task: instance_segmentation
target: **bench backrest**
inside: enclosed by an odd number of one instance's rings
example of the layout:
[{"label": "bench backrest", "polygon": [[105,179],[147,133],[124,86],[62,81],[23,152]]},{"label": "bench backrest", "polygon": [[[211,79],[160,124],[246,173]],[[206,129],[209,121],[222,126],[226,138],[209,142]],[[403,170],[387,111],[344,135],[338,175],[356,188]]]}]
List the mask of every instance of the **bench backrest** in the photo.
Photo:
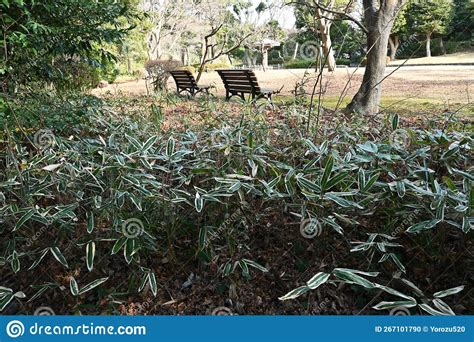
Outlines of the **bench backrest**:
[{"label": "bench backrest", "polygon": [[220,69],[222,70],[217,70],[222,80],[227,91],[231,93],[246,93],[259,94],[261,90],[254,72],[252,70],[242,69]]},{"label": "bench backrest", "polygon": [[188,70],[173,70],[175,71],[170,71],[170,72],[176,83],[178,88],[193,88],[197,87],[197,84],[195,79],[192,73]]}]

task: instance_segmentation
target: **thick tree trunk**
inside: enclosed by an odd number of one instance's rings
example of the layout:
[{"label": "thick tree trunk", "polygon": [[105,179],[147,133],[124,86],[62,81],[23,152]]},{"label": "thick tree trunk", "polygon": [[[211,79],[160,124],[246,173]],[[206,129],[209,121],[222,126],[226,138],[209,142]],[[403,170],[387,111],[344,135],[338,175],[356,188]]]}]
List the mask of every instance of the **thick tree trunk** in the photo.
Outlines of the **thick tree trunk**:
[{"label": "thick tree trunk", "polygon": [[336,61],[334,55],[334,51],[332,48],[332,43],[330,33],[331,22],[321,19],[319,28],[322,45],[324,56],[319,57],[327,61],[328,69],[330,71],[334,71],[336,67]]},{"label": "thick tree trunk", "polygon": [[395,35],[391,35],[389,36],[390,54],[390,60],[393,61],[396,59],[397,52],[399,47],[400,43],[399,37]]},{"label": "thick tree trunk", "polygon": [[381,95],[381,91],[382,81],[385,75],[387,53],[389,36],[393,25],[393,21],[398,11],[399,6],[397,1],[388,1],[377,10],[372,0],[364,0],[365,19],[368,32],[367,35],[368,50],[366,67],[362,83],[358,91],[352,100],[346,108],[346,113],[356,113],[372,115],[378,112]]},{"label": "thick tree trunk", "polygon": [[426,35],[426,57],[431,57],[431,33],[430,33]]}]

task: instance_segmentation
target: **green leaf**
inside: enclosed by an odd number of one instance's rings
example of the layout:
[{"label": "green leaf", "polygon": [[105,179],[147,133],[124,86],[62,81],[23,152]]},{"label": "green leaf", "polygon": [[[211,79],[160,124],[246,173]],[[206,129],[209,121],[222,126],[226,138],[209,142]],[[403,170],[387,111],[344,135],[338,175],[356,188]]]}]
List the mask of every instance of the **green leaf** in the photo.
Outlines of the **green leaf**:
[{"label": "green leaf", "polygon": [[348,173],[349,172],[342,172],[333,177],[327,182],[325,191],[326,190],[329,190],[335,186],[340,183],[347,177]]},{"label": "green leaf", "polygon": [[202,250],[206,248],[207,244],[207,238],[208,228],[205,226],[201,228],[199,234],[199,249]]},{"label": "green leaf", "polygon": [[33,207],[32,209],[28,210],[17,222],[13,230],[14,231],[15,231],[22,227],[34,214],[36,210]]},{"label": "green leaf", "polygon": [[375,284],[362,277],[355,273],[359,273],[367,275],[368,274],[373,274],[371,273],[363,272],[355,270],[343,269],[337,268],[333,270],[334,277],[335,276],[347,283],[352,284],[356,284],[362,286],[366,288],[371,289],[375,287]]},{"label": "green leaf", "polygon": [[265,273],[266,272],[268,272],[268,269],[267,269],[256,262],[248,259],[242,259],[242,261],[246,263],[246,264],[255,268]]},{"label": "green leaf", "polygon": [[464,286],[459,286],[457,287],[456,287],[448,289],[434,293],[433,296],[436,298],[441,298],[455,294],[456,294],[464,290]]},{"label": "green leaf", "polygon": [[326,189],[327,182],[332,172],[333,166],[334,164],[334,160],[332,156],[330,156],[327,161],[325,166],[323,174],[321,180],[321,191],[325,191]]},{"label": "green leaf", "polygon": [[408,295],[406,295],[392,288],[378,284],[376,282],[375,287],[380,289],[392,295],[400,297],[405,299],[409,302],[414,304],[412,305],[415,306],[417,302],[416,302],[415,298],[412,297]]},{"label": "green leaf", "polygon": [[68,268],[68,264],[64,256],[61,252],[58,247],[51,247],[50,250],[52,253],[55,259],[59,262],[64,266],[67,268]]},{"label": "green leaf", "polygon": [[157,283],[155,275],[153,272],[150,272],[148,277],[149,281],[150,288],[154,296],[156,297],[157,293]]},{"label": "green leaf", "polygon": [[95,246],[95,242],[91,241],[86,245],[86,259],[87,269],[90,271],[88,272],[92,271],[93,267],[94,260],[95,256],[95,250],[96,250]]},{"label": "green leaf", "polygon": [[149,281],[150,273],[148,272],[146,272],[143,277],[141,281],[140,285],[138,289],[138,292],[141,292],[145,287],[145,286]]},{"label": "green leaf", "polygon": [[406,273],[406,271],[405,267],[399,259],[394,253],[390,253],[389,255],[390,257],[398,268],[404,273]]},{"label": "green leaf", "polygon": [[158,140],[158,136],[152,136],[146,141],[141,151],[143,153],[147,152],[156,142]]},{"label": "green leaf", "polygon": [[447,316],[447,314],[443,312],[439,311],[435,309],[434,309],[427,304],[419,304],[418,306],[423,310],[429,314],[435,316]]},{"label": "green leaf", "polygon": [[398,307],[404,307],[408,308],[416,306],[417,304],[416,302],[414,303],[410,301],[393,301],[389,302],[385,301],[383,301],[372,307],[374,308],[372,309],[379,310],[383,310],[390,309]]},{"label": "green leaf", "polygon": [[8,305],[14,297],[14,295],[12,294],[7,294],[1,297],[0,298],[0,311],[3,311]]},{"label": "green leaf", "polygon": [[90,235],[94,229],[94,216],[93,212],[88,212],[87,217],[87,231]]},{"label": "green leaf", "polygon": [[250,275],[247,263],[243,260],[240,260],[238,263],[241,269],[242,269],[242,273],[244,276],[248,276]]},{"label": "green leaf", "polygon": [[328,193],[324,195],[325,198],[330,200],[334,202],[340,206],[345,208],[354,207],[359,209],[363,209],[363,207],[357,203],[338,196],[333,193]]},{"label": "green leaf", "polygon": [[321,192],[321,188],[318,185],[311,181],[303,177],[298,175],[296,179],[297,179],[297,183],[300,188],[305,188],[312,191],[314,193],[319,193]]},{"label": "green leaf", "polygon": [[20,262],[18,257],[18,253],[15,251],[13,251],[11,263],[11,267],[13,272],[16,273],[20,270]]},{"label": "green leaf", "polygon": [[437,298],[433,300],[433,303],[440,311],[441,312],[446,315],[450,315],[454,316],[455,314],[451,308],[450,309],[449,305],[440,299]]},{"label": "green leaf", "polygon": [[112,249],[111,255],[113,255],[119,252],[122,248],[126,242],[127,240],[127,238],[125,237],[121,237],[120,239],[116,240],[116,241]]},{"label": "green leaf", "polygon": [[392,130],[396,131],[399,125],[399,121],[400,119],[398,114],[394,114],[396,115],[393,115],[392,120]]},{"label": "green leaf", "polygon": [[124,257],[128,265],[129,264],[130,264],[132,260],[133,255],[135,252],[135,240],[133,239],[127,239],[124,250]]},{"label": "green leaf", "polygon": [[105,282],[110,278],[106,277],[104,278],[102,278],[95,280],[87,285],[79,291],[79,295],[87,292],[100,285]]},{"label": "green leaf", "polygon": [[330,276],[331,275],[323,272],[320,272],[315,275],[306,283],[309,289],[313,290],[317,288],[321,285],[327,282]]},{"label": "green leaf", "polygon": [[200,213],[202,211],[204,204],[204,200],[199,193],[200,192],[196,192],[195,197],[195,207],[197,212]]},{"label": "green leaf", "polygon": [[409,227],[407,230],[408,233],[418,233],[424,230],[430,229],[434,228],[437,224],[441,222],[441,220],[437,219],[433,219],[435,220],[429,220],[421,222],[420,222]]},{"label": "green leaf", "polygon": [[289,292],[283,296],[278,298],[281,300],[281,301],[294,299],[309,291],[310,291],[310,289],[309,287],[305,285],[297,288]]},{"label": "green leaf", "polygon": [[70,280],[70,290],[72,295],[74,296],[78,296],[79,294],[79,290],[78,285],[74,277],[71,277]]},{"label": "green leaf", "polygon": [[175,140],[171,137],[170,137],[167,142],[166,151],[166,155],[169,157],[171,157],[173,154],[175,150]]},{"label": "green leaf", "polygon": [[43,259],[46,255],[50,249],[48,248],[44,248],[46,249],[43,249],[39,258],[35,260],[33,264],[27,269],[30,270],[36,267]]},{"label": "green leaf", "polygon": [[380,174],[378,173],[374,175],[370,177],[370,178],[363,189],[363,192],[365,192],[369,191],[378,179]]}]

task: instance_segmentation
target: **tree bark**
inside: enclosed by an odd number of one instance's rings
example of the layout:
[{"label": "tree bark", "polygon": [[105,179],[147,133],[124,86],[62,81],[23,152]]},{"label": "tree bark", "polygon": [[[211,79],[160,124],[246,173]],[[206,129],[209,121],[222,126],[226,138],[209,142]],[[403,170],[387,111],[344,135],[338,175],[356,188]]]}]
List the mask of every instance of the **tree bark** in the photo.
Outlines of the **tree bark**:
[{"label": "tree bark", "polygon": [[444,44],[443,37],[441,37],[440,40],[440,47],[442,51],[443,55],[446,55],[447,54],[446,51]]},{"label": "tree bark", "polygon": [[292,60],[296,60],[298,52],[299,47],[299,43],[297,41],[295,47],[293,54]]},{"label": "tree bark", "polygon": [[348,113],[356,113],[372,115],[378,112],[381,95],[381,84],[385,75],[388,42],[394,19],[402,2],[401,0],[388,0],[384,2],[377,8],[378,1],[374,0],[365,0],[363,1],[367,34],[367,44],[368,48],[367,61],[362,83],[359,89],[345,110]]},{"label": "tree bark", "polygon": [[389,36],[390,54],[390,60],[393,61],[396,59],[397,52],[399,47],[400,43],[399,37],[396,35],[391,35]]},{"label": "tree bark", "polygon": [[262,54],[262,65],[263,71],[266,71],[268,68],[268,49],[262,46],[261,52]]},{"label": "tree bark", "polygon": [[426,57],[431,57],[431,33],[428,33],[426,36],[427,40],[426,38]]},{"label": "tree bark", "polygon": [[327,61],[328,69],[330,71],[334,71],[336,67],[336,61],[334,55],[334,51],[332,48],[332,43],[330,35],[330,27],[331,29],[333,15],[330,13],[326,13],[320,9],[316,9],[316,16],[319,20],[319,35],[322,43],[322,47],[324,56],[317,56]]}]

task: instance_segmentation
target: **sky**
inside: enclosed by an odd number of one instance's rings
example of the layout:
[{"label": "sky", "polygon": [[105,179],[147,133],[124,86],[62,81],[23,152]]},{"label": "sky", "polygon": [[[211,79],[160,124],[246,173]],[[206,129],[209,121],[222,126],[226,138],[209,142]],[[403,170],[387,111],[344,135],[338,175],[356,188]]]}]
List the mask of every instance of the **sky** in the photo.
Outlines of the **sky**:
[{"label": "sky", "polygon": [[[290,6],[278,6],[278,9],[275,9],[275,17],[279,22],[281,27],[286,29],[290,29],[294,28],[296,19],[294,15],[293,8]],[[263,22],[268,21],[271,15],[268,11],[262,15],[261,20]],[[267,0],[263,2],[270,4],[279,4],[283,1],[273,0]],[[263,0],[251,0],[255,8]]]}]

